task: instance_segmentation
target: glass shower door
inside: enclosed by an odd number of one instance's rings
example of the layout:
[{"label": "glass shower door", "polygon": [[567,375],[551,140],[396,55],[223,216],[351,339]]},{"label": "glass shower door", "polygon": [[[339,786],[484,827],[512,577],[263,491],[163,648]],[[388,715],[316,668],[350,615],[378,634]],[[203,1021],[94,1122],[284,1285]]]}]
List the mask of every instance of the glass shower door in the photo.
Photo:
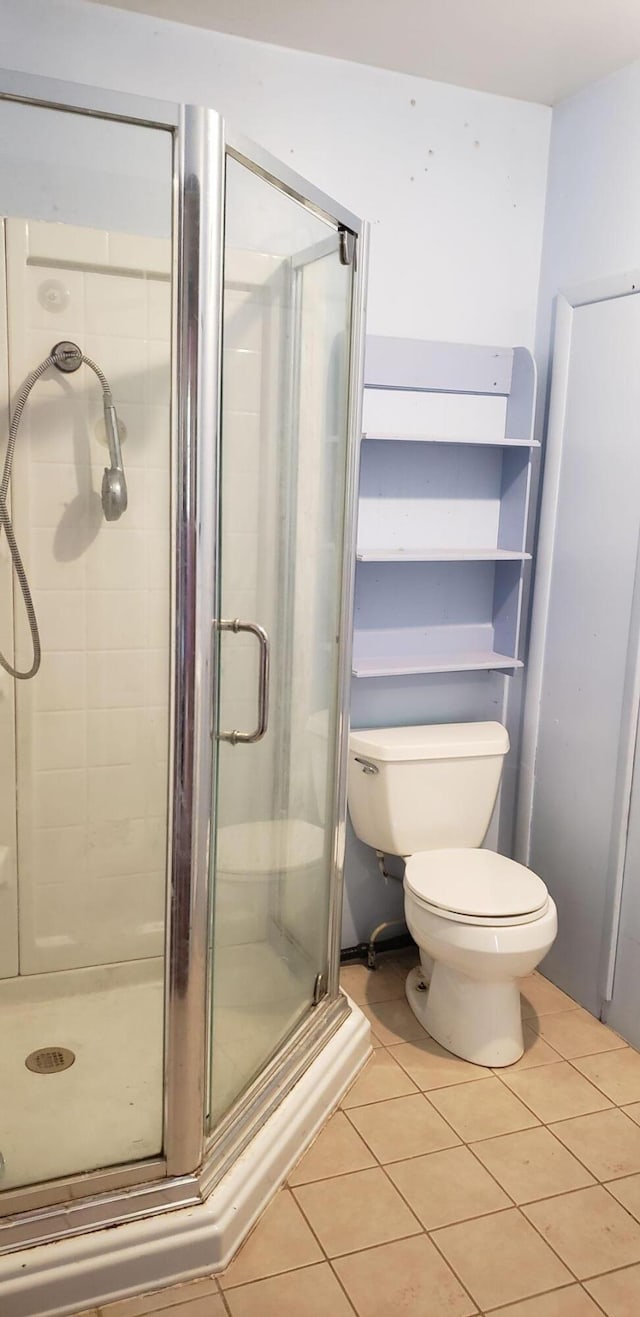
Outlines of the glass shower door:
[{"label": "glass shower door", "polygon": [[326,990],[328,935],[334,843],[339,673],[339,629],[342,587],[352,266],[346,262],[345,235],[238,160],[227,159],[224,274],[218,673],[219,702],[215,743],[217,796],[215,804],[212,1020],[210,1123],[214,1125],[249,1085]]}]

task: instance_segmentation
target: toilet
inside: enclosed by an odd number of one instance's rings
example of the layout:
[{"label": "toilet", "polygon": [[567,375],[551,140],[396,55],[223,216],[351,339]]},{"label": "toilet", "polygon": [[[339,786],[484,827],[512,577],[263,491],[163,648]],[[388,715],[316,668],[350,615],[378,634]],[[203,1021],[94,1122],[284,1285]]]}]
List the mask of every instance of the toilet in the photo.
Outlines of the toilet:
[{"label": "toilet", "polygon": [[373,729],[351,732],[349,747],[348,794],[350,815],[356,835],[378,852],[405,857],[404,898],[406,923],[420,951],[421,965],[409,973],[405,989],[410,1007],[429,1035],[454,1055],[483,1066],[504,1067],[518,1060],[524,1050],[518,979],[532,972],[550,949],[557,934],[557,909],[542,880],[526,867],[491,850],[481,849],[493,813],[509,743],[507,730],[497,721]]}]

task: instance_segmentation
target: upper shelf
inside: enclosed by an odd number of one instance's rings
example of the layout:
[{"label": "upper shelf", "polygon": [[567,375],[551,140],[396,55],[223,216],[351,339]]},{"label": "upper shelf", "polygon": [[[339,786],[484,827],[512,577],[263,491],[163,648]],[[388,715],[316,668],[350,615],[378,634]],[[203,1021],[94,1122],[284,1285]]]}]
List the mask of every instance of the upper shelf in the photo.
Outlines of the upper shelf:
[{"label": "upper shelf", "polygon": [[443,673],[482,671],[512,671],[523,667],[522,662],[514,657],[490,650],[461,650],[429,656],[423,654],[407,655],[401,654],[382,657],[358,657],[353,660],[352,673],[357,678],[373,678],[423,675]]},{"label": "upper shelf", "polygon": [[368,431],[363,433],[362,438],[372,440],[398,442],[407,442],[471,446],[504,447],[514,447],[534,449],[540,447],[539,441],[498,436],[484,437],[454,436],[450,437],[436,434],[411,434],[377,433]]},{"label": "upper shelf", "polygon": [[525,561],[531,559],[531,554],[526,552],[492,547],[486,548],[449,548],[401,549],[372,547],[357,550],[356,557],[359,562],[434,562],[493,561],[497,562],[510,561]]}]

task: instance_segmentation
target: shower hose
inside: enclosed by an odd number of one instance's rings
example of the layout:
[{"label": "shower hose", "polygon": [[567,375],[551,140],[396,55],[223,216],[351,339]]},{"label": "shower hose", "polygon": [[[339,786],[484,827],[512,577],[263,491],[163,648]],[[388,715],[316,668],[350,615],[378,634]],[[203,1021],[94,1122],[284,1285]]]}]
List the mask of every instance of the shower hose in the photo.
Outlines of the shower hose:
[{"label": "shower hose", "polygon": [[[30,630],[33,653],[33,659],[30,668],[22,671],[13,666],[0,650],[0,667],[12,677],[21,680],[31,679],[37,674],[41,663],[41,645],[37,619],[28,579],[17,543],[12,522],[7,505],[7,497],[11,476],[14,453],[18,432],[25,406],[31,390],[48,368],[58,364],[54,355],[50,354],[26,378],[18,393],[10,424],[9,435],[0,487],[0,525],[4,530],[9,548],[12,565],[20,587]],[[91,359],[82,354],[80,361],[93,370],[101,384],[105,403],[112,403],[111,389],[105,375]]]}]

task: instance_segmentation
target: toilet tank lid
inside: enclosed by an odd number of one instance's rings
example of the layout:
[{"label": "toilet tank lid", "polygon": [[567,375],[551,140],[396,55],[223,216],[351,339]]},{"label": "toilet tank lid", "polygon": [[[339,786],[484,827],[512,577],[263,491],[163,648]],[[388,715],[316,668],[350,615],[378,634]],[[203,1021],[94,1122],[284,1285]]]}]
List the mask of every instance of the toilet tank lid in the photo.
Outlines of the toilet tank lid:
[{"label": "toilet tank lid", "polygon": [[477,757],[491,755],[505,755],[509,748],[509,738],[506,730],[498,721],[382,728],[352,731],[350,735],[350,751],[376,761],[411,761],[435,759]]}]

